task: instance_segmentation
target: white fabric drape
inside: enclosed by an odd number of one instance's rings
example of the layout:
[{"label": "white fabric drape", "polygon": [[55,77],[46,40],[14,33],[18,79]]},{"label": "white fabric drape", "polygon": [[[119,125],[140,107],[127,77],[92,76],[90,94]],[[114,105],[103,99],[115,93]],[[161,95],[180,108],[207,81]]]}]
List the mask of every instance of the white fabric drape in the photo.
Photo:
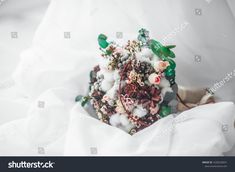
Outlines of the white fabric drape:
[{"label": "white fabric drape", "polygon": [[[211,87],[217,82],[221,80],[229,73],[233,72],[233,77],[220,88],[215,94],[223,101],[235,101],[235,92],[234,88],[235,82],[235,60],[234,55],[235,35],[234,6],[232,1],[225,1],[213,0],[209,1],[201,0],[190,1],[186,0],[97,0],[52,0],[47,12],[35,35],[33,42],[32,47],[22,53],[20,62],[13,75],[18,90],[20,90],[20,94],[28,99],[28,109],[27,117],[18,121],[14,121],[1,126],[0,131],[0,154],[37,154],[37,147],[44,147],[47,155],[59,154],[63,154],[66,131],[70,125],[75,126],[79,124],[69,123],[71,111],[75,105],[74,99],[77,94],[86,94],[88,81],[89,78],[88,73],[92,66],[96,64],[99,57],[98,45],[96,40],[99,33],[107,34],[110,40],[115,39],[116,32],[122,32],[124,38],[119,40],[121,42],[125,40],[135,38],[139,29],[143,27],[149,30],[152,38],[155,38],[167,44],[174,44],[178,46],[175,48],[177,68],[177,82],[181,85],[196,87]],[[45,108],[38,107],[39,100],[45,102]],[[70,38],[64,38],[64,32],[70,32]],[[201,62],[195,61],[195,57],[201,57]],[[173,154],[180,154],[181,147]],[[234,121],[234,116],[229,116],[230,121]],[[13,105],[17,112],[17,107],[9,102],[9,106]],[[233,142],[229,142],[230,148]],[[221,142],[227,144],[222,139]],[[234,132],[231,128],[230,132]],[[69,138],[74,137],[70,135]]]}]

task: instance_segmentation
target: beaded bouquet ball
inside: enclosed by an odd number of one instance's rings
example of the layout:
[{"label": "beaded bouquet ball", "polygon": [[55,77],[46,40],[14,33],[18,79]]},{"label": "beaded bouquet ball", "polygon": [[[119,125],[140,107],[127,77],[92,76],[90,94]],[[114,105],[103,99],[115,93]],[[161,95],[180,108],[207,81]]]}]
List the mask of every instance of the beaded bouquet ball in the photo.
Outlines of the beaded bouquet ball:
[{"label": "beaded bouquet ball", "polygon": [[175,82],[175,69],[176,65],[173,59],[175,55],[171,49],[175,47],[174,45],[164,46],[159,42],[149,37],[149,32],[143,28],[139,32],[138,39],[134,40],[130,40],[124,45],[119,45],[114,42],[109,42],[107,38],[103,33],[98,36],[98,42],[102,53],[101,55],[99,64],[90,72],[90,84],[88,96],[77,96],[75,100],[81,102],[82,106],[88,105],[93,107],[96,113],[98,119],[106,123],[119,128],[131,134],[131,135],[149,126],[160,119],[168,115],[177,111],[177,95],[178,88]]}]

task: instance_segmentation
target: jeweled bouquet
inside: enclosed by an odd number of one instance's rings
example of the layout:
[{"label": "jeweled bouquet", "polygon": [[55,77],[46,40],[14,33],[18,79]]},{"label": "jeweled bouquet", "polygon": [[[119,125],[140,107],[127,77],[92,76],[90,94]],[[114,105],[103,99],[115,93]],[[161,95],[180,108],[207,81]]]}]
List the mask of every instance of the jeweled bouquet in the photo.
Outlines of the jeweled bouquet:
[{"label": "jeweled bouquet", "polygon": [[170,114],[176,112],[177,98],[176,100],[177,86],[175,82],[175,69],[176,65],[173,59],[175,55],[171,49],[175,47],[174,45],[166,46],[155,40],[150,38],[148,30],[140,29],[137,40],[130,40],[124,45],[119,45],[112,41],[108,41],[107,35],[101,34],[97,37],[101,52],[100,62],[90,73],[90,81],[89,94],[86,96],[77,96],[75,101],[80,101],[83,106],[87,104],[93,107],[99,119],[106,123],[119,128],[131,134],[133,134],[149,126],[161,118]]}]

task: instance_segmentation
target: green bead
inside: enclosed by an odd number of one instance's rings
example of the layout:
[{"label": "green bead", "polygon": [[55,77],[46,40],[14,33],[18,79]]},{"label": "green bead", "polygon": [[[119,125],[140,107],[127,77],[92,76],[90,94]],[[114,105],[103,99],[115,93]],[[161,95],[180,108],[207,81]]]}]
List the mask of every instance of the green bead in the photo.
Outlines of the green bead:
[{"label": "green bead", "polygon": [[163,47],[160,48],[161,53],[166,57],[176,58],[175,57],[175,55],[173,51],[172,51],[168,48],[163,46]]},{"label": "green bead", "polygon": [[174,58],[175,58],[175,56],[174,52],[170,50],[170,53],[168,55],[169,57]]},{"label": "green bead", "polygon": [[171,49],[172,49],[176,47],[175,45],[169,45],[164,47]]},{"label": "green bead", "polygon": [[176,67],[176,63],[171,59],[166,60],[169,62],[170,66],[171,69],[175,69]]},{"label": "green bead", "polygon": [[169,68],[168,66],[165,72],[165,75],[168,76],[175,76],[175,70],[173,69],[169,66]]},{"label": "green bead", "polygon": [[159,42],[155,40],[151,40],[150,43],[150,48],[153,52],[154,54],[161,58],[162,56],[162,51],[161,53],[160,49],[162,46]]},{"label": "green bead", "polygon": [[163,47],[160,48],[161,53],[165,56],[168,57],[171,51],[170,50],[170,49],[163,46]]},{"label": "green bead", "polygon": [[174,52],[169,49],[172,49],[176,47],[175,45],[169,45],[164,47],[166,48],[170,51],[169,52],[167,56],[172,57],[170,58],[175,58],[175,56]]},{"label": "green bead", "polygon": [[109,43],[105,40],[107,40],[107,36],[103,34],[100,34],[98,37],[98,41],[99,45],[101,48],[105,48],[108,47]]},{"label": "green bead", "polygon": [[171,115],[171,108],[168,106],[162,106],[159,114],[160,114],[161,117],[165,117],[169,115],[170,113]]},{"label": "green bead", "polygon": [[174,52],[169,49],[175,48],[175,45],[164,46],[159,42],[155,40],[151,40],[150,43],[150,48],[153,52],[156,55],[163,60],[166,60],[167,57],[175,58],[175,56]]}]

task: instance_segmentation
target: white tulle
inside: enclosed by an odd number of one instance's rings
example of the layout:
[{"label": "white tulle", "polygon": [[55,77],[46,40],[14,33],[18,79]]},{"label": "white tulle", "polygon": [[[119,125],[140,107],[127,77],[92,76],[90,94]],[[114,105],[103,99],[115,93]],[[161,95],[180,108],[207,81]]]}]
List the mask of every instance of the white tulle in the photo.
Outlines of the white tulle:
[{"label": "white tulle", "polygon": [[[234,104],[230,102],[202,106],[183,113],[176,117],[172,115],[159,121],[148,128],[132,136],[119,129],[107,125],[88,115],[74,100],[77,94],[86,94],[89,80],[89,71],[100,59],[97,42],[97,35],[101,33],[107,34],[110,40],[115,39],[116,32],[122,32],[124,38],[116,40],[122,42],[136,37],[138,30],[143,27],[150,31],[150,36],[166,43],[178,45],[175,50],[177,67],[177,82],[182,85],[197,87],[209,87],[229,73],[234,71],[235,22],[231,10],[234,14],[234,6],[232,1],[213,1],[209,3],[203,0],[193,1],[179,0],[66,0],[52,0],[47,12],[35,35],[32,47],[22,53],[20,62],[13,75],[14,80],[16,85],[3,95],[7,97],[9,103],[1,102],[2,109],[12,113],[21,113],[24,118],[7,123],[0,126],[0,155],[36,155],[40,154],[51,155],[91,155],[91,148],[97,147],[97,155],[220,155],[230,150],[234,144]],[[234,88],[235,78],[231,80],[215,93],[224,101],[235,101],[235,92]],[[195,15],[195,7],[202,8],[202,16]],[[195,55],[200,56],[203,63],[194,62]],[[71,39],[64,38],[64,32],[70,32]],[[39,106],[39,102],[44,102],[43,107]],[[188,24],[181,27],[184,22]],[[171,32],[178,28],[177,32]],[[221,130],[225,127],[226,131]]]}]

